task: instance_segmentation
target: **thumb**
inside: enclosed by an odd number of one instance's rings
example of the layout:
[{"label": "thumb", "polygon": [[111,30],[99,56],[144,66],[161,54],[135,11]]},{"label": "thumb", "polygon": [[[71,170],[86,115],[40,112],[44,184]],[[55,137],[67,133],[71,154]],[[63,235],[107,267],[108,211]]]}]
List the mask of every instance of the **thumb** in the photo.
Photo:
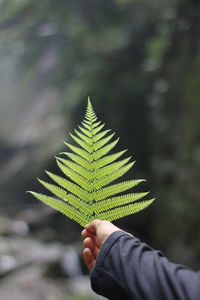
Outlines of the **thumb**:
[{"label": "thumb", "polygon": [[96,235],[98,242],[99,240],[100,245],[102,245],[108,237],[111,234],[116,231],[117,231],[121,230],[110,222],[108,221],[95,220],[93,221],[85,227],[87,231],[91,233]]},{"label": "thumb", "polygon": [[86,230],[90,232],[95,234],[97,230],[98,227],[104,222],[106,221],[102,221],[97,219],[98,220],[93,220],[91,223],[86,225],[85,228]]}]

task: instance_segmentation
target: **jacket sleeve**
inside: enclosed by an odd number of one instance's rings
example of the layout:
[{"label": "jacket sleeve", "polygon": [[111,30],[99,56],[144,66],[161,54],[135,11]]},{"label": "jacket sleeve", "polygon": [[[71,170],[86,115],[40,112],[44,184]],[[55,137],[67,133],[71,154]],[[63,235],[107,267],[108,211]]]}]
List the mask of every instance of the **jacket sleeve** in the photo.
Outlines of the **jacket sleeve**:
[{"label": "jacket sleeve", "polygon": [[181,265],[174,264],[170,262],[163,256],[161,252],[153,249],[146,244],[135,238],[121,231],[117,231],[110,235],[103,245],[97,258],[96,265],[91,274],[91,285],[93,290],[97,293],[111,300],[166,300],[196,300],[200,299],[200,272],[195,272]]}]

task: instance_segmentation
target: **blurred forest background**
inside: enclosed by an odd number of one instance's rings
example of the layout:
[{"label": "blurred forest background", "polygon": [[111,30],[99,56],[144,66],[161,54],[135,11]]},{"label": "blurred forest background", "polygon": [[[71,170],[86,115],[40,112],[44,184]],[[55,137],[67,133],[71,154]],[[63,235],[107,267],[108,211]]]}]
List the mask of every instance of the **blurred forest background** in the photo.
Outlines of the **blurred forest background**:
[{"label": "blurred forest background", "polygon": [[83,119],[89,94],[99,119],[103,121],[121,137],[119,145],[120,149],[129,148],[129,153],[137,162],[133,169],[127,176],[131,178],[146,178],[148,183],[142,184],[141,190],[151,190],[151,196],[157,198],[153,205],[143,212],[115,222],[120,227],[131,232],[154,247],[161,250],[174,262],[185,264],[195,269],[200,269],[200,87],[200,0],[84,0],[68,0],[64,1],[52,0],[35,1],[31,0],[0,0],[0,213],[0,300],[32,300],[99,299],[90,290],[88,277],[81,258],[82,242],[80,236],[80,226],[33,199],[30,194],[25,194],[26,189],[40,191],[41,187],[35,178],[45,178],[44,169],[57,170],[54,155],[64,150],[62,140],[70,139],[68,133]]}]

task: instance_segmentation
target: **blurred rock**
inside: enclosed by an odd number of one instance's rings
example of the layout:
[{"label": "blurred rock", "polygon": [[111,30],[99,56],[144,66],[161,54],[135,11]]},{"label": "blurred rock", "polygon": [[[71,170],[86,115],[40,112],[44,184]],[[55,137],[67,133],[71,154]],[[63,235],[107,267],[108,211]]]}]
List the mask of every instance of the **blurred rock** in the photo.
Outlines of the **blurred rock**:
[{"label": "blurred rock", "polygon": [[49,207],[43,205],[37,204],[39,205],[35,205],[35,207],[32,207],[21,210],[20,211],[16,216],[16,218],[21,220],[30,225],[31,226],[38,224],[40,225],[46,223],[44,222],[48,222],[49,218],[51,218],[54,213],[55,215],[55,210],[49,209]]},{"label": "blurred rock", "polygon": [[67,277],[76,277],[81,275],[82,273],[79,260],[79,255],[78,257],[77,251],[75,251],[74,247],[70,246],[68,246],[65,251],[61,259],[61,265],[63,270]]},{"label": "blurred rock", "polygon": [[3,280],[0,281],[0,287],[1,291],[0,296],[0,300],[42,300],[70,300],[79,299],[96,300],[105,299],[105,298],[95,295],[91,289],[88,275],[75,278],[68,280],[52,280],[44,278],[42,276],[40,268],[37,266],[30,266],[11,275]]},{"label": "blurred rock", "polygon": [[17,221],[13,222],[12,231],[14,233],[17,235],[21,235],[21,236],[25,235],[29,232],[29,228],[28,224],[21,220],[15,220]]},{"label": "blurred rock", "polygon": [[[92,291],[90,285],[89,277],[83,275],[79,252],[79,244],[75,243],[76,246],[66,243],[59,242],[48,239],[48,243],[44,238],[38,239],[38,236],[42,237],[46,235],[52,236],[52,227],[48,221],[56,214],[45,207],[37,208],[26,209],[22,211],[15,216],[10,217],[1,215],[0,221],[0,300],[53,300],[80,299],[95,300],[104,298],[95,295]],[[67,222],[67,238],[69,239],[72,235],[76,235]],[[62,223],[56,222],[59,227]]]},{"label": "blurred rock", "polygon": [[4,255],[0,256],[0,275],[1,275],[15,268],[17,264],[16,258],[10,255]]},{"label": "blurred rock", "polygon": [[[5,218],[3,223],[8,230],[8,227],[12,228],[13,224],[17,222],[16,233],[20,232],[20,235],[14,235],[0,236],[0,300],[42,300],[58,300],[75,299],[75,297],[79,297],[81,299],[96,300],[102,298],[95,295],[91,290],[88,276],[82,276],[82,273],[78,254],[76,250],[72,245],[68,246],[57,242],[45,243],[29,237],[21,235],[21,228],[25,231],[24,222],[20,223],[17,221]],[[53,276],[47,276],[47,272],[54,272]],[[56,269],[51,268],[54,265]]]},{"label": "blurred rock", "polygon": [[29,231],[29,227],[28,225],[25,221],[19,220],[12,220],[11,218],[3,216],[1,216],[0,219],[0,235],[10,235],[14,234],[24,236],[22,235],[26,235]]}]

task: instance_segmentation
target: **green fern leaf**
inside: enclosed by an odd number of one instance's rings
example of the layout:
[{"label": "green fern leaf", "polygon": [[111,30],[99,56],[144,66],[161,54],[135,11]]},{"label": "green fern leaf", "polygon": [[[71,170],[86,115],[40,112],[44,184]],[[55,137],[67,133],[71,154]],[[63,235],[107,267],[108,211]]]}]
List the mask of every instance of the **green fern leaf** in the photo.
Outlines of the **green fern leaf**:
[{"label": "green fern leaf", "polygon": [[142,210],[150,205],[155,199],[150,199],[152,200],[148,200],[133,204],[128,205],[110,210],[107,211],[99,214],[97,215],[99,219],[111,221],[124,217],[128,215],[136,213]]},{"label": "green fern leaf", "polygon": [[81,199],[82,199],[87,202],[89,202],[90,199],[88,193],[80,187],[78,185],[74,184],[68,180],[62,177],[46,171],[46,172],[50,178],[54,181],[59,185],[72,193],[77,196]]},{"label": "green fern leaf", "polygon": [[94,148],[93,146],[94,150],[95,151],[96,151],[100,149],[101,148],[111,140],[114,135],[114,133],[112,134],[107,137],[102,139],[98,142],[94,143]]},{"label": "green fern leaf", "polygon": [[85,226],[87,222],[87,219],[89,223],[89,218],[84,214],[83,214],[79,211],[71,206],[66,204],[60,200],[49,196],[34,192],[32,192],[30,191],[31,194],[39,200],[55,209],[59,211],[68,217],[79,223],[80,225]]},{"label": "green fern leaf", "polygon": [[83,122],[82,121],[82,125],[86,128],[86,130],[90,131],[91,128],[92,127],[85,122],[87,121]]},{"label": "green fern leaf", "polygon": [[70,135],[77,144],[78,144],[88,152],[91,153],[92,150],[90,145],[89,145],[84,141],[77,137],[76,137],[72,134],[70,134]]},{"label": "green fern leaf", "polygon": [[99,123],[95,123],[97,124],[94,124],[92,130],[93,128],[93,137],[95,135],[104,128],[105,124],[103,124],[99,126]]},{"label": "green fern leaf", "polygon": [[109,152],[115,147],[119,140],[119,137],[118,139],[111,143],[107,145],[95,152],[94,152],[93,156],[95,160],[97,160],[108,153]]},{"label": "green fern leaf", "polygon": [[105,199],[110,196],[112,196],[128,190],[134,187],[143,181],[145,180],[131,180],[129,181],[123,182],[103,188],[97,191],[95,197],[95,201],[97,201]]},{"label": "green fern leaf", "polygon": [[80,126],[78,126],[79,128],[87,137],[91,138],[92,136],[92,132],[89,131]]},{"label": "green fern leaf", "polygon": [[54,197],[34,192],[30,192],[34,197],[46,204],[56,209],[65,215],[83,226],[97,218],[111,221],[138,212],[151,204],[155,199],[139,201],[148,194],[148,192],[123,194],[127,191],[131,189],[143,181],[142,179],[135,179],[112,184],[111,183],[118,179],[131,169],[135,162],[130,162],[131,157],[129,157],[118,160],[127,150],[125,150],[112,154],[107,155],[116,145],[120,139],[112,140],[114,133],[109,134],[111,129],[103,130],[105,125],[98,121],[89,98],[85,117],[78,130],[74,130],[75,134],[70,135],[76,145],[66,142],[64,143],[70,151],[59,153],[65,157],[56,157],[57,164],[63,175],[59,176],[47,171],[46,172],[54,183],[49,183],[43,180],[38,179],[41,184],[50,192],[56,197]]},{"label": "green fern leaf", "polygon": [[78,136],[87,144],[91,146],[92,142],[92,140],[85,135],[80,132],[79,131],[75,129],[76,130],[74,130],[77,135]]},{"label": "green fern leaf", "polygon": [[134,164],[134,162],[133,162],[131,163],[130,163],[125,166],[120,168],[120,169],[115,172],[111,173],[109,176],[105,176],[101,179],[100,179],[94,183],[96,189],[102,188],[104,186],[119,178],[120,177],[130,170],[131,168]]},{"label": "green fern leaf", "polygon": [[103,158],[98,160],[98,161],[93,162],[93,166],[95,169],[99,169],[107,165],[111,165],[111,163],[115,161],[127,151],[128,150],[124,150],[122,151],[121,151],[115,154],[109,155]]},{"label": "green fern leaf", "polygon": [[[127,158],[122,160],[112,164],[113,165],[109,165],[102,168],[98,170],[97,177],[98,180],[99,178],[107,176],[117,171],[123,167],[123,166],[127,164],[127,162],[132,158],[130,157]],[[135,163],[134,161],[133,163]]]},{"label": "green fern leaf", "polygon": [[85,168],[78,164],[69,160],[64,159],[59,157],[56,157],[57,161],[61,161],[62,163],[70,168],[80,175],[84,177],[84,178],[88,180],[89,179],[91,175],[89,171]]},{"label": "green fern leaf", "polygon": [[90,169],[90,164],[86,160],[75,154],[66,152],[63,152],[59,154],[63,154],[69,157],[69,159],[70,157],[72,161],[76,162],[81,166],[87,169]]},{"label": "green fern leaf", "polygon": [[65,142],[65,145],[78,155],[82,157],[84,159],[90,162],[92,159],[91,155],[86,151],[76,146],[74,146],[69,143]]},{"label": "green fern leaf", "polygon": [[80,175],[72,170],[72,169],[69,168],[65,165],[64,165],[57,160],[57,164],[60,169],[64,174],[81,187],[87,191],[90,191],[91,189],[91,187],[85,178]]},{"label": "green fern leaf", "polygon": [[79,209],[81,212],[89,214],[90,212],[90,206],[86,203],[75,196],[73,194],[67,193],[67,191],[59,187],[52,184],[46,182],[42,180],[38,179],[39,182],[46,188],[59,198],[61,198],[58,200],[62,200],[68,202],[73,206]]},{"label": "green fern leaf", "polygon": [[146,193],[134,193],[117,197],[109,198],[105,200],[98,202],[94,204],[94,209],[96,213],[102,212],[125,204],[134,202],[142,198],[148,194],[148,192],[144,192]]},{"label": "green fern leaf", "polygon": [[107,133],[111,131],[110,129],[108,130],[103,131],[98,134],[95,135],[93,139],[93,142],[96,143],[97,142],[104,137]]}]

